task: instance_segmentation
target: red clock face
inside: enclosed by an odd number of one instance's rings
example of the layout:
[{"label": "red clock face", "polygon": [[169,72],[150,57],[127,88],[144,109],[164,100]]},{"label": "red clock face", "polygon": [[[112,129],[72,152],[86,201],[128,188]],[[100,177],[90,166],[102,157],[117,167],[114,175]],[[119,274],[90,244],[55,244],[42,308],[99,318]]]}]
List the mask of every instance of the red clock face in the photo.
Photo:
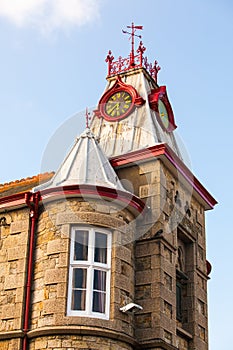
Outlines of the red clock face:
[{"label": "red clock face", "polygon": [[132,107],[132,97],[128,92],[121,90],[112,94],[107,100],[105,104],[104,111],[108,118],[113,120],[115,119],[119,119],[126,116],[131,111]]},{"label": "red clock face", "polygon": [[95,112],[96,116],[100,118],[104,118],[106,121],[113,122],[121,120],[127,117],[133,112],[135,108],[142,106],[146,101],[139,95],[137,91],[133,86],[123,83],[119,75],[111,88],[104,93],[99,102],[98,108]]}]

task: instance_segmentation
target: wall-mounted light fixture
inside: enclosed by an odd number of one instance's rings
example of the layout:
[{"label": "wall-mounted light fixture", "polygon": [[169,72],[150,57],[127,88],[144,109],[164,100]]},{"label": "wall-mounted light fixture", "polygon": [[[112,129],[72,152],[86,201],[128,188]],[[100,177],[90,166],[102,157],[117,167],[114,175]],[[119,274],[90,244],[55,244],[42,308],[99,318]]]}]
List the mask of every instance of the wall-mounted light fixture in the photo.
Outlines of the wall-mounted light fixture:
[{"label": "wall-mounted light fixture", "polygon": [[135,313],[136,312],[142,310],[143,310],[142,306],[139,305],[132,302],[130,303],[129,303],[126,305],[120,308],[120,311],[124,313],[131,312]]}]

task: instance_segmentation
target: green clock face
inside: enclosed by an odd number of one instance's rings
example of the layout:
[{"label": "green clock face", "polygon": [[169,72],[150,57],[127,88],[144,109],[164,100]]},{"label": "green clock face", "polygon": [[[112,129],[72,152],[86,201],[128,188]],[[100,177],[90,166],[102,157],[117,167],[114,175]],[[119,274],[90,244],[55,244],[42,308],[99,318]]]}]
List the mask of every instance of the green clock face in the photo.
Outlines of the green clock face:
[{"label": "green clock face", "polygon": [[113,118],[118,118],[123,116],[127,114],[132,105],[132,98],[130,94],[128,92],[124,91],[118,91],[111,95],[108,99],[105,105],[105,112],[108,117]]},{"label": "green clock face", "polygon": [[169,118],[167,110],[164,104],[160,99],[158,102],[158,107],[159,115],[163,125],[167,130],[169,126]]}]

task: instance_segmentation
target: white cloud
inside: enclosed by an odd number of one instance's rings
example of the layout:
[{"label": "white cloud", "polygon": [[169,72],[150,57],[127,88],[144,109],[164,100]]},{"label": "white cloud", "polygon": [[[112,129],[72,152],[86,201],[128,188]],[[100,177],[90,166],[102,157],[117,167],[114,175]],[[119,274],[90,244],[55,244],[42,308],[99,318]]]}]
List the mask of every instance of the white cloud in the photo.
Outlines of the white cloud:
[{"label": "white cloud", "polygon": [[56,29],[64,29],[66,30],[72,27],[81,26],[96,19],[99,15],[100,0],[0,0],[0,17],[3,17],[20,27],[27,26],[32,26],[37,28],[44,32],[50,32]]}]

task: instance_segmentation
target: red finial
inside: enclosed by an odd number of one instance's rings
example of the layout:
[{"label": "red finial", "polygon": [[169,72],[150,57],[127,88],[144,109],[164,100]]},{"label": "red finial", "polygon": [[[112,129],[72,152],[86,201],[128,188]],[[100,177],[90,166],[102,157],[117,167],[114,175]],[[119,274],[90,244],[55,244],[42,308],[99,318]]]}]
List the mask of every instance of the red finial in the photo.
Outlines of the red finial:
[{"label": "red finial", "polygon": [[143,61],[143,54],[146,49],[144,46],[142,41],[140,41],[139,46],[137,50],[138,54],[139,52],[140,58],[140,65],[142,65]]},{"label": "red finial", "polygon": [[105,61],[106,62],[108,63],[108,75],[110,75],[111,68],[114,57],[112,54],[111,50],[110,49],[106,58]]},{"label": "red finial", "polygon": [[142,30],[143,28],[143,26],[135,26],[133,22],[131,26],[128,26],[126,27],[131,29],[131,33],[127,31],[123,30],[121,31],[126,34],[130,34],[131,44],[130,62],[130,66],[133,67],[135,66],[134,55],[134,36],[136,36],[140,38],[141,38],[141,35],[136,35],[135,32],[137,29]]},{"label": "red finial", "polygon": [[157,76],[160,69],[161,69],[160,66],[159,66],[157,61],[155,59],[153,67],[151,64],[150,70],[149,68],[150,73],[157,83]]},{"label": "red finial", "polygon": [[86,106],[86,115],[85,113],[86,117],[86,128],[90,129],[89,128],[89,120],[91,119],[90,114],[90,112],[88,112],[88,108]]},{"label": "red finial", "polygon": [[156,60],[153,66],[150,62],[149,64],[147,57],[143,57],[144,53],[146,49],[141,40],[135,55],[134,48],[134,36],[141,38],[141,35],[136,35],[135,33],[137,29],[142,30],[144,26],[135,26],[133,22],[132,25],[126,27],[131,29],[131,33],[122,29],[122,32],[130,35],[129,39],[131,39],[131,50],[130,54],[127,58],[119,57],[118,60],[114,61],[114,57],[112,56],[112,52],[109,50],[108,54],[105,61],[108,63],[108,76],[113,76],[132,69],[144,67],[150,74],[153,79],[157,82],[157,74],[160,69]]}]

